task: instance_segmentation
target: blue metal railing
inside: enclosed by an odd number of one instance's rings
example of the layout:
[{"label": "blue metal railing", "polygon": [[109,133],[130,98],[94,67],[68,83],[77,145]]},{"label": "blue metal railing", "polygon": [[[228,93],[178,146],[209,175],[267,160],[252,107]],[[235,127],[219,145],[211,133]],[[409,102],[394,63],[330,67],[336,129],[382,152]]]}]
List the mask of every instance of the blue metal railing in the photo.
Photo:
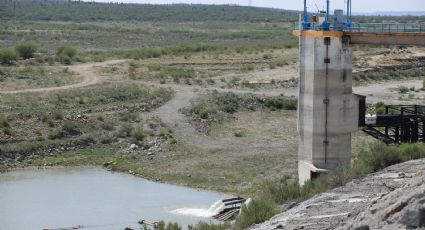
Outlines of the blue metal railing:
[{"label": "blue metal railing", "polygon": [[[400,23],[355,23],[351,22],[349,25],[345,23],[341,24],[330,23],[329,30],[332,31],[340,31],[361,32],[381,33],[402,32],[425,32],[425,24]],[[322,26],[316,22],[310,22],[304,23],[294,22],[294,30],[299,30],[304,28],[308,28],[311,30],[323,30]]]}]

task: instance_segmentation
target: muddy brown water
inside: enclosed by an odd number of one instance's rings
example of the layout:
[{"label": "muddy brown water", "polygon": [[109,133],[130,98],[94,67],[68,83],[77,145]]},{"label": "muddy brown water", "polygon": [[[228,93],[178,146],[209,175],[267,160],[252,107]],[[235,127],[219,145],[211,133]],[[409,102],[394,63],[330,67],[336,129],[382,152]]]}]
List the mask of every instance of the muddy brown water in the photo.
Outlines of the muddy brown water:
[{"label": "muddy brown water", "polygon": [[112,173],[99,168],[55,168],[46,170],[32,169],[18,170],[0,174],[0,230],[31,230],[72,228],[74,226],[84,226],[80,229],[96,229],[115,230],[127,227],[139,229],[138,220],[156,221],[160,220],[176,222],[184,226],[202,221],[210,222],[210,219],[191,216],[178,215],[171,211],[187,207],[206,209],[216,201],[225,198],[223,194],[207,191],[202,191],[184,187],[153,182],[129,175],[120,173]]}]

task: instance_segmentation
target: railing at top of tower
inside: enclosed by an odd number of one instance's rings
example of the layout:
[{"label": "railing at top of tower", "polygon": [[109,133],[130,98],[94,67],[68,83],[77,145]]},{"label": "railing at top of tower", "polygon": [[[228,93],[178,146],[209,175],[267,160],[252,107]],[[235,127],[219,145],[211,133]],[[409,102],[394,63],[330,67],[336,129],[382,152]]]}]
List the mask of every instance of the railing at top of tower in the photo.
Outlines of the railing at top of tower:
[{"label": "railing at top of tower", "polygon": [[425,24],[403,23],[355,23],[351,22],[350,24],[342,23],[331,23],[324,28],[320,23],[316,22],[294,22],[294,30],[314,30],[319,31],[323,30],[336,31],[357,32],[376,33],[406,32],[421,32],[425,33]]}]

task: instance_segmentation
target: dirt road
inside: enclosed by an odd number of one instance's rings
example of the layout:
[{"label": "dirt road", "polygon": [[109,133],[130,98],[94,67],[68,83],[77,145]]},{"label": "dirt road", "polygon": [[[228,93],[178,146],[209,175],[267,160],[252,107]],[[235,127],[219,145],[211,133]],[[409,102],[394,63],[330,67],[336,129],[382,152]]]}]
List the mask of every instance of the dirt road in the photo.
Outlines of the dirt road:
[{"label": "dirt road", "polygon": [[66,66],[71,71],[76,73],[78,82],[77,83],[63,86],[52,87],[38,88],[25,89],[19,90],[4,91],[0,91],[0,94],[15,94],[22,93],[41,92],[45,92],[65,90],[85,87],[97,84],[101,81],[101,76],[97,75],[93,70],[94,68],[101,67],[114,64],[118,64],[123,63],[129,60],[113,60],[97,63],[87,63],[71,66]]}]

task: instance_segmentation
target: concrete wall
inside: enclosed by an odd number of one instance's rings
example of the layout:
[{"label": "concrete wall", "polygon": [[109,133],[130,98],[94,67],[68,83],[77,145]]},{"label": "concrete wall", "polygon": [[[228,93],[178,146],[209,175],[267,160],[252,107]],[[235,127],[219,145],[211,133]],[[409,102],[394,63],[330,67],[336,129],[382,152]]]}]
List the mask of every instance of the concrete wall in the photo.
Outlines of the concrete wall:
[{"label": "concrete wall", "polygon": [[[325,43],[326,36],[300,36],[300,73],[298,114],[299,150],[299,178],[301,183],[307,180],[311,179],[311,172],[321,172],[334,169],[341,164],[349,162],[351,158],[351,133],[358,130],[359,104],[359,98],[352,93],[352,52],[348,44],[344,44],[342,37],[336,36],[329,36],[330,43]],[[327,65],[325,59],[330,60]]]}]

